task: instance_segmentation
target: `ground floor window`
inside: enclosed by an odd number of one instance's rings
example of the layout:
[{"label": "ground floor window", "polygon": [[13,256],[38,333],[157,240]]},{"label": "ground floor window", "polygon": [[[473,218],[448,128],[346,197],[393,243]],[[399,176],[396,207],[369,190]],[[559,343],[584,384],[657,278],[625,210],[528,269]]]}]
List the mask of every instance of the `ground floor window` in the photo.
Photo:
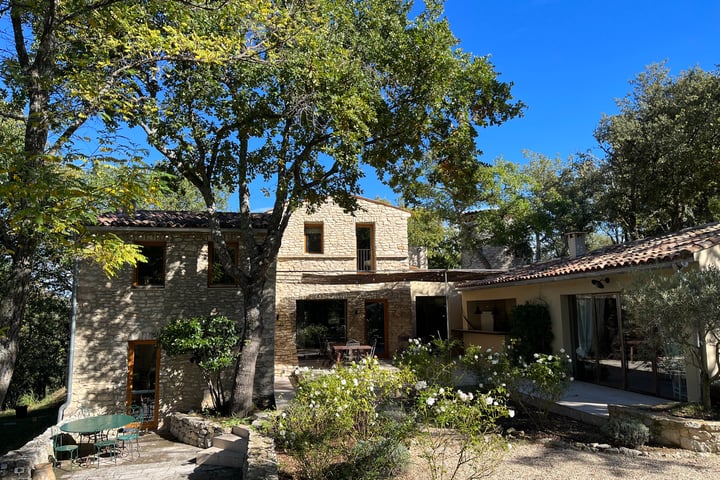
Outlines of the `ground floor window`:
[{"label": "ground floor window", "polygon": [[575,379],[667,398],[685,399],[686,393],[685,376],[681,359],[673,348],[659,348],[646,341],[623,313],[618,295],[581,295],[569,297],[572,316],[573,344],[575,360]]},{"label": "ground floor window", "polygon": [[296,305],[296,344],[299,356],[318,354],[326,343],[341,343],[346,341],[346,314],[347,308],[345,300],[297,300]]}]

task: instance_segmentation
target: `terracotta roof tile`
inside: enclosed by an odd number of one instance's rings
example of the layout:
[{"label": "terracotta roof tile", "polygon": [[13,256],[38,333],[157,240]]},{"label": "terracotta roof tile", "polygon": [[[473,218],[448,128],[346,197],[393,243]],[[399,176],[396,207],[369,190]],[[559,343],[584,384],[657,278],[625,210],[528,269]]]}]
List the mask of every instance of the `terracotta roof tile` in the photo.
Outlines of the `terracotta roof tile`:
[{"label": "terracotta roof tile", "polygon": [[[110,227],[155,228],[209,228],[208,215],[203,212],[138,210],[130,214],[126,213],[106,213],[99,216],[97,226]],[[218,212],[221,228],[241,228],[241,214],[232,212]],[[261,229],[267,227],[269,214],[265,213],[252,213],[253,228]]]},{"label": "terracotta roof tile", "polygon": [[466,288],[510,283],[538,279],[549,278],[572,274],[580,274],[626,267],[662,263],[691,258],[696,252],[720,245],[720,222],[685,229],[678,232],[605,247],[574,258],[562,258],[520,267],[490,278],[464,282],[457,287]]}]

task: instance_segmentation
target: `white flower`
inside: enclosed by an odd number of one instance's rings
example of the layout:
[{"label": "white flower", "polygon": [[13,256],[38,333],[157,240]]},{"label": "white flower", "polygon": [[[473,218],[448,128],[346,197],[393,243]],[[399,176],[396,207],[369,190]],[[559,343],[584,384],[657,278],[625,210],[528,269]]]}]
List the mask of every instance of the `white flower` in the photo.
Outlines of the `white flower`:
[{"label": "white flower", "polygon": [[477,360],[478,360],[479,356],[478,358],[478,355],[474,355],[474,359]]},{"label": "white flower", "polygon": [[485,398],[485,404],[489,406],[493,404],[494,400],[492,397],[489,396]]},{"label": "white flower", "polygon": [[559,350],[561,351],[559,352],[564,354],[565,352],[565,350],[566,349],[562,348]]},{"label": "white flower", "polygon": [[442,386],[439,390],[439,394],[441,395],[445,393],[444,387],[443,389]]},{"label": "white flower", "polygon": [[550,354],[547,358],[548,361],[552,361],[553,360],[553,356],[551,355]]},{"label": "white flower", "polygon": [[419,380],[415,385],[415,389],[419,391],[425,389],[427,386],[427,382],[423,380]]},{"label": "white flower", "polygon": [[509,409],[508,412],[508,414],[510,418],[514,418],[515,415],[515,411],[513,409]]},{"label": "white flower", "polygon": [[356,386],[357,387],[359,383],[357,379],[353,379],[353,383],[355,387]]},{"label": "white flower", "polygon": [[570,377],[570,380],[571,382],[574,381],[574,377]]},{"label": "white flower", "polygon": [[341,385],[345,386],[346,385],[346,381],[345,379],[341,379]]},{"label": "white flower", "polygon": [[286,431],[284,430],[280,430],[280,432],[279,432],[282,437],[284,437],[286,435]]},{"label": "white flower", "polygon": [[426,404],[429,406],[431,406],[435,404],[436,399],[433,397],[428,397],[426,400]]}]

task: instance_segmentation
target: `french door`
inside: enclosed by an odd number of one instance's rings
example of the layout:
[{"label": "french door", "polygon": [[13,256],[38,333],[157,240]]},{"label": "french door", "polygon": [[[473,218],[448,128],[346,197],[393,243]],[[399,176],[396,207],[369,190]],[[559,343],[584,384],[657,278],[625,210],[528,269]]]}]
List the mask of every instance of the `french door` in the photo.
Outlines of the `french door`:
[{"label": "french door", "polygon": [[129,341],[128,360],[128,376],[126,402],[128,407],[133,404],[141,407],[143,412],[143,428],[157,428],[158,420],[159,394],[159,381],[160,350],[156,340]]}]

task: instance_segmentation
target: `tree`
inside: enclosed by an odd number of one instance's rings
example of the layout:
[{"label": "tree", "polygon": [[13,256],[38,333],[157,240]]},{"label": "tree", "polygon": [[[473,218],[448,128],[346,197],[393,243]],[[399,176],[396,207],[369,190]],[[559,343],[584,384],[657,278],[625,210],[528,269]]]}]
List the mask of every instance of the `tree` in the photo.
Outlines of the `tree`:
[{"label": "tree", "polygon": [[[142,65],[162,61],[155,52],[166,51],[175,56],[189,48],[210,50],[208,45],[183,32],[168,30],[159,35],[151,22],[137,22],[149,18],[148,11],[173,10],[172,2],[135,2],[116,0],[36,0],[32,1],[0,0],[0,19],[7,27],[9,48],[2,51],[3,102],[0,106],[0,119],[12,124],[13,138],[0,146],[0,253],[10,266],[0,305],[0,404],[5,397],[14,370],[33,272],[37,267],[40,247],[72,257],[88,257],[97,260],[110,275],[122,264],[142,259],[137,248],[113,236],[86,236],[84,226],[93,223],[100,209],[129,210],[139,200],[153,194],[156,187],[149,185],[143,168],[126,168],[122,183],[89,183],[84,171],[119,163],[128,167],[138,160],[132,151],[108,147],[113,144],[115,123],[108,121],[109,129],[99,134],[102,144],[96,154],[88,155],[78,131],[91,118],[121,118],[130,105],[121,80]],[[172,49],[161,48],[165,43],[174,45]],[[125,28],[135,20],[134,29]]]},{"label": "tree", "polygon": [[720,77],[717,72],[706,72],[697,67],[684,71],[677,77],[672,78],[663,63],[649,66],[632,81],[633,91],[617,103],[620,113],[603,117],[594,134],[605,155],[602,161],[604,192],[599,203],[605,221],[618,226],[622,232],[623,240],[630,240],[679,230],[686,227],[716,220],[719,212],[717,207],[720,196],[720,153],[717,148],[720,134],[717,124],[720,119]]},{"label": "tree", "polygon": [[[454,184],[456,190],[470,190],[478,168],[475,127],[498,124],[520,113],[521,106],[512,102],[509,85],[498,81],[489,60],[460,51],[446,21],[442,17],[442,2],[427,1],[425,11],[410,19],[411,3],[392,0],[361,0],[342,2],[321,0],[298,3],[229,2],[211,13],[196,7],[185,25],[199,38],[222,34],[219,45],[240,45],[243,58],[201,59],[188,55],[141,72],[128,82],[128,91],[137,91],[135,116],[130,121],[145,128],[150,144],[157,148],[174,168],[198,188],[205,201],[212,234],[220,259],[243,293],[242,350],[236,367],[231,402],[231,413],[244,415],[254,407],[273,401],[271,369],[258,372],[266,381],[255,383],[257,355],[272,355],[273,329],[272,301],[273,269],[284,230],[293,211],[299,208],[313,209],[330,198],[351,212],[364,166],[370,166],[406,199],[426,190],[423,183]],[[217,220],[216,190],[225,185],[238,192],[244,228],[239,244],[239,265],[233,264]],[[263,193],[274,201],[262,239],[252,230],[251,187],[256,181],[264,182]],[[164,28],[178,26],[171,15],[163,15]]]},{"label": "tree", "polygon": [[460,268],[460,259],[459,230],[441,217],[437,210],[432,210],[425,208],[419,208],[414,210],[408,222],[408,237],[409,245],[426,247],[428,254],[428,268],[433,269]]},{"label": "tree", "polygon": [[487,244],[506,247],[509,253],[519,258],[539,260],[567,255],[566,233],[577,231],[593,231],[594,223],[598,172],[593,162],[582,157],[570,158],[565,161],[526,151],[525,156],[528,162],[522,166],[500,158],[496,160],[492,167],[494,183],[487,190],[483,209],[473,216],[470,241],[478,245]]},{"label": "tree", "polygon": [[[714,366],[720,362],[720,349],[716,348],[720,340],[720,269],[712,267],[705,270],[678,271],[670,275],[646,274],[637,279],[632,286],[623,291],[623,302],[631,323],[643,336],[656,351],[673,352],[680,348],[686,359],[699,370],[701,381],[701,395],[704,408],[709,411],[711,407],[710,388],[711,383],[720,377],[720,371],[714,371]],[[713,359],[708,358],[709,352],[713,352]]]}]

